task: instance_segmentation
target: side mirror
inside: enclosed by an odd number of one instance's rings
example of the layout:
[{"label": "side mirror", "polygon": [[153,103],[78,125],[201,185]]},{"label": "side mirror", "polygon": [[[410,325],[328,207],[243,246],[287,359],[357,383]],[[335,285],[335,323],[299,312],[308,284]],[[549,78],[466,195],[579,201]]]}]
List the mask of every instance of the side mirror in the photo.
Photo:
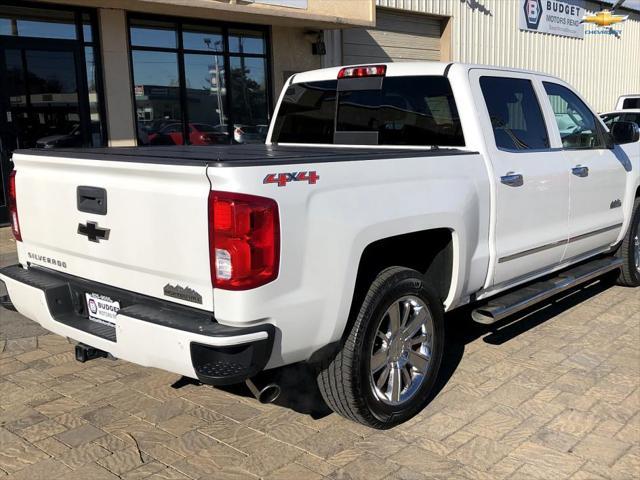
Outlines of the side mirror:
[{"label": "side mirror", "polygon": [[612,123],[610,130],[613,140],[615,144],[626,144],[636,142],[640,139],[640,128],[635,122],[622,121]]}]

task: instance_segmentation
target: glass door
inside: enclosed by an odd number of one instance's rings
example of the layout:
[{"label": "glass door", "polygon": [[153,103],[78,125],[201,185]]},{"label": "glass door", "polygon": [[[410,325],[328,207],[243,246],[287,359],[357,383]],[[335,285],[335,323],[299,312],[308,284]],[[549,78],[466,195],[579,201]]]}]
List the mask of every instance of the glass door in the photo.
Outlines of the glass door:
[{"label": "glass door", "polygon": [[39,45],[34,42],[27,46],[13,45],[0,49],[0,140],[0,171],[2,178],[0,189],[0,224],[8,222],[6,190],[6,181],[12,166],[10,160],[13,149],[77,147],[91,144],[91,126],[87,96],[80,93],[86,90],[86,81],[79,73],[80,52],[78,46],[64,45],[55,47]]}]

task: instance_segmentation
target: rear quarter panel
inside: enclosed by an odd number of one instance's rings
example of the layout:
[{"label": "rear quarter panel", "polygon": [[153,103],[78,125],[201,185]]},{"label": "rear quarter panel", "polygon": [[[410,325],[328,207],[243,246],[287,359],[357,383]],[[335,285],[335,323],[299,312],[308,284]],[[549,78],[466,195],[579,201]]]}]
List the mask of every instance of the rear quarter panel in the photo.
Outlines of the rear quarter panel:
[{"label": "rear quarter panel", "polygon": [[[480,155],[471,153],[464,155],[404,158],[398,159],[229,168],[208,168],[208,174],[214,190],[241,192],[273,198],[278,202],[281,227],[281,251],[279,276],[274,282],[250,291],[215,290],[216,318],[222,323],[237,325],[266,321],[273,322],[284,335],[278,335],[269,367],[307,359],[314,351],[341,337],[348,317],[360,259],[365,247],[375,241],[396,235],[435,228],[449,228],[453,233],[455,254],[452,286],[445,305],[451,309],[467,294],[480,288],[485,280],[488,261],[489,187],[485,165]],[[315,185],[302,181],[289,183],[283,187],[262,182],[268,174],[288,173],[314,170],[320,178]]]}]

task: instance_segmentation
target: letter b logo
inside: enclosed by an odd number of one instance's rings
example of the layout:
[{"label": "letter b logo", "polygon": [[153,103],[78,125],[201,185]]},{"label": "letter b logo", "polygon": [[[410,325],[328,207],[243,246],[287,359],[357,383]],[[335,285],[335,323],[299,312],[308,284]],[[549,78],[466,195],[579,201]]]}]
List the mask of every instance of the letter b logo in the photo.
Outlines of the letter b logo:
[{"label": "letter b logo", "polygon": [[537,29],[539,25],[542,15],[542,5],[541,0],[524,0],[523,6],[527,27],[531,29]]},{"label": "letter b logo", "polygon": [[528,13],[527,16],[530,22],[535,22],[538,17],[539,14],[538,9],[538,5],[536,1],[537,0],[528,0],[527,3],[527,9]]}]

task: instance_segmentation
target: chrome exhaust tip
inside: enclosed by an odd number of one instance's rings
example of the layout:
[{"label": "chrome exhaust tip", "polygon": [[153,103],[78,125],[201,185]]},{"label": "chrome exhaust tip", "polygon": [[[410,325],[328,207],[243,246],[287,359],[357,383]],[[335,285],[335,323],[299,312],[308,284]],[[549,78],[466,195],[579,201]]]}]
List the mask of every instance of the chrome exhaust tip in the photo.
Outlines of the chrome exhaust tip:
[{"label": "chrome exhaust tip", "polygon": [[256,399],[261,403],[266,404],[274,402],[280,395],[281,389],[279,385],[275,383],[270,383],[266,385],[259,389],[251,379],[246,379],[245,382],[247,386]]}]

